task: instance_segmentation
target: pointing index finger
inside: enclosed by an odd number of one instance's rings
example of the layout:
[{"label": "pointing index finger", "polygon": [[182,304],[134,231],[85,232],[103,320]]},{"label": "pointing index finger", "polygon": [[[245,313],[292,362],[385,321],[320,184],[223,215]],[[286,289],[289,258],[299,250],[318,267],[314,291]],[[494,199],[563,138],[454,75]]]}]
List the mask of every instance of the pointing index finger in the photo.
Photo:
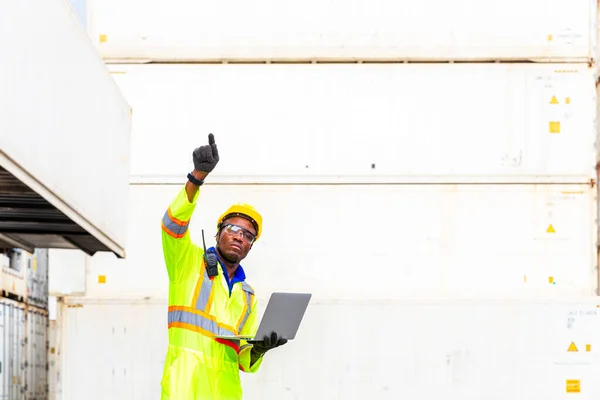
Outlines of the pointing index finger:
[{"label": "pointing index finger", "polygon": [[211,145],[211,146],[216,143],[215,142],[214,136],[211,132],[208,136],[209,141],[209,145]]}]

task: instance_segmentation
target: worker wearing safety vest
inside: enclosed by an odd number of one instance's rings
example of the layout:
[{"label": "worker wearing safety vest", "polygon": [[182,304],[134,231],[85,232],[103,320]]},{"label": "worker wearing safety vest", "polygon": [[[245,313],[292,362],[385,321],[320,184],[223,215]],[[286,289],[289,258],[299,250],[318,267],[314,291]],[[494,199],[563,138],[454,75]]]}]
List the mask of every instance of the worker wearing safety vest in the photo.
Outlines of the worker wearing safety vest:
[{"label": "worker wearing safety vest", "polygon": [[242,398],[240,371],[254,373],[258,370],[266,352],[288,342],[273,332],[259,341],[229,340],[214,338],[218,335],[248,334],[255,335],[258,326],[256,296],[251,286],[245,281],[246,277],[240,261],[244,259],[262,232],[262,217],[252,206],[241,204],[232,205],[217,221],[216,246],[206,250],[190,241],[189,222],[196,207],[201,185],[220,159],[213,134],[209,134],[209,145],[201,146],[193,151],[194,170],[188,176],[188,180],[167,209],[162,220],[162,236],[163,252],[169,279],[168,335],[169,341],[162,381],[162,400],[233,400]]}]

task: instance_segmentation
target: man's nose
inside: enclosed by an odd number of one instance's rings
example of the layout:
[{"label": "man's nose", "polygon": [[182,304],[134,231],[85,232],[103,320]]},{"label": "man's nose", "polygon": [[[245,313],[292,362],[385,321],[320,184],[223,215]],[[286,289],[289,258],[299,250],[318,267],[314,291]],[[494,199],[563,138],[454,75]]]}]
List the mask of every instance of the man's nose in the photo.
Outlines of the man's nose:
[{"label": "man's nose", "polygon": [[242,241],[243,241],[243,233],[244,232],[240,231],[236,233],[232,236],[235,240]]}]

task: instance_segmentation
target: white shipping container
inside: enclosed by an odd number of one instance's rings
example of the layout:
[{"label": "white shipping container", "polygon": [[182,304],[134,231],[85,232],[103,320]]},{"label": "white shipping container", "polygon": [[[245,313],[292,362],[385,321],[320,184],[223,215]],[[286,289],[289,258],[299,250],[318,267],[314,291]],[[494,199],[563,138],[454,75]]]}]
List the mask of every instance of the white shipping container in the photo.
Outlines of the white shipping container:
[{"label": "white shipping container", "polygon": [[28,293],[28,276],[34,262],[34,255],[22,249],[16,248],[14,249],[6,249],[5,252],[9,257],[10,261],[8,266],[4,266],[0,272],[0,286],[3,297],[8,297],[14,300],[21,301],[26,301]]},{"label": "white shipping container", "polygon": [[42,309],[47,309],[48,305],[48,269],[49,249],[36,249],[31,262],[28,266],[27,273],[27,304]]},{"label": "white shipping container", "polygon": [[[264,232],[243,263],[249,282],[261,296],[276,290],[309,291],[320,297],[340,299],[380,299],[446,297],[537,297],[594,296],[598,287],[596,243],[596,189],[586,185],[212,185],[209,179],[202,189],[197,208],[190,224],[190,234],[195,243],[202,245],[201,229],[205,229],[206,246],[213,246],[217,219],[230,204],[240,201],[252,204],[264,215]],[[100,254],[87,259],[86,298],[167,298],[168,280],[162,253],[160,220],[169,204],[183,186],[173,185],[136,185],[132,187],[128,259],[120,260],[108,254]],[[383,275],[376,285],[365,285],[365,278]],[[84,286],[70,281],[65,273],[62,284],[66,287]]]},{"label": "white shipping container", "polygon": [[69,347],[69,343],[62,343],[60,339],[62,336],[62,326],[63,316],[62,318],[63,307],[58,307],[58,299],[55,297],[50,297],[49,302],[48,340],[49,350],[47,354],[48,362],[48,389],[49,393],[48,400],[62,400],[61,371],[61,361],[63,358],[62,345]]},{"label": "white shipping container", "polygon": [[46,310],[28,307],[27,312],[27,328],[26,351],[26,400],[44,400],[48,398],[48,314]]},{"label": "white shipping container", "polygon": [[[316,297],[312,299],[296,339],[266,355],[265,361],[257,375],[242,374],[245,400],[292,399],[423,399],[442,398],[452,400],[563,399],[572,394],[582,400],[596,400],[600,395],[600,362],[600,304],[597,299],[533,300],[383,300],[379,301],[351,300],[340,301]],[[167,302],[138,302],[95,301],[75,299],[65,308],[63,344],[64,362],[60,380],[63,400],[89,400],[112,399],[143,400],[159,397],[160,383],[167,344]],[[94,364],[94,373],[80,366]],[[261,316],[265,305],[262,301],[260,308]],[[386,280],[384,274],[377,284]]]},{"label": "white shipping container", "polygon": [[57,0],[28,2],[10,0],[0,2],[0,53],[3,61],[0,65],[0,169],[1,206],[6,219],[0,222],[0,241],[19,242],[25,248],[81,248],[92,255],[96,251],[111,251],[121,256],[125,256],[127,210],[123,205],[128,203],[130,109],[94,48],[65,1]]},{"label": "white shipping container", "polygon": [[23,303],[19,303],[4,298],[0,300],[0,368],[0,399],[5,400],[28,400],[25,396],[26,387],[25,376],[26,367],[25,364],[25,353],[24,349],[26,333],[26,316]]},{"label": "white shipping container", "polygon": [[553,60],[564,59],[582,61],[594,60],[596,37],[596,0],[509,0],[498,2],[490,0],[429,1],[359,0],[308,0],[303,2],[274,0],[216,2],[185,0],[88,0],[88,31],[103,57],[110,60],[116,59],[162,61],[277,60],[489,60]]},{"label": "white shipping container", "polygon": [[573,65],[454,64],[450,65],[377,64],[318,65],[111,65],[110,69],[124,95],[135,110],[133,115],[131,172],[135,182],[184,182],[186,173],[193,168],[191,154],[194,148],[207,142],[208,132],[214,132],[222,160],[211,176],[211,182],[405,182],[409,183],[436,182],[588,182],[595,177],[596,106],[595,75],[592,67]]}]

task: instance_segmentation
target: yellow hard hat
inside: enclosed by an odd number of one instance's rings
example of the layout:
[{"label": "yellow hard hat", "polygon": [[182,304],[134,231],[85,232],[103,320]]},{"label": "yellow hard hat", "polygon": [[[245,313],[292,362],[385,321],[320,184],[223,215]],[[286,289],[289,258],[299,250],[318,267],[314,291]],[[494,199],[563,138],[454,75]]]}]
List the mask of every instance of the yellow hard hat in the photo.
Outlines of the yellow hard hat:
[{"label": "yellow hard hat", "polygon": [[238,203],[233,205],[226,211],[221,215],[217,223],[217,229],[220,229],[222,223],[225,219],[238,216],[246,219],[250,221],[253,225],[257,232],[256,237],[257,241],[262,232],[262,217],[255,208],[247,204]]}]

